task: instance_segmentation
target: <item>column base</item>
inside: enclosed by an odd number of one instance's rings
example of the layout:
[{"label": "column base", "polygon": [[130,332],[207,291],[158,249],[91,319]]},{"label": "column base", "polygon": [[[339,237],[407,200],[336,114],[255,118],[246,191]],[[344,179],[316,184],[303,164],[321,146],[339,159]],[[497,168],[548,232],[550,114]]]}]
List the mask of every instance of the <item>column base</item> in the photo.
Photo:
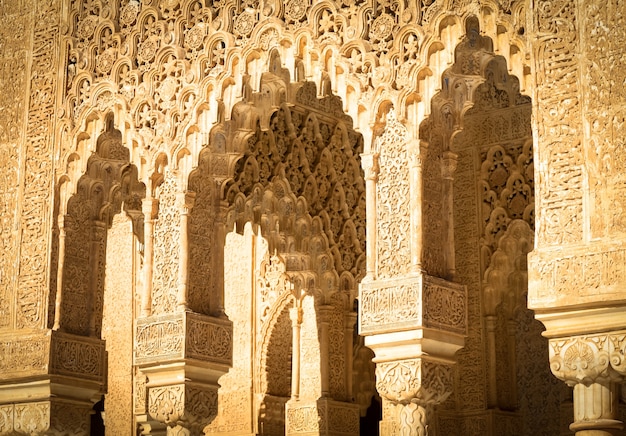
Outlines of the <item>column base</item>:
[{"label": "column base", "polygon": [[621,434],[621,430],[625,427],[621,421],[612,419],[597,419],[595,420],[589,420],[577,422],[574,423],[569,426],[570,430],[574,431],[577,436],[616,436]]}]

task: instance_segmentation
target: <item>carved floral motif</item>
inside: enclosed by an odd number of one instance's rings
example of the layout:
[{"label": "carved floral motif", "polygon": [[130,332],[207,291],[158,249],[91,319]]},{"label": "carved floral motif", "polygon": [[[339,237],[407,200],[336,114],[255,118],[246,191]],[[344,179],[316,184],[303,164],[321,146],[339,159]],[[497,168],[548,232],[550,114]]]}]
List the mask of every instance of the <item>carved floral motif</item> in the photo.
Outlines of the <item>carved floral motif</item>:
[{"label": "carved floral motif", "polygon": [[626,373],[626,332],[613,332],[612,333],[586,336],[576,336],[560,339],[551,339],[549,343],[550,357],[550,366],[553,373],[559,378],[571,386],[578,384],[603,383],[622,380]]}]

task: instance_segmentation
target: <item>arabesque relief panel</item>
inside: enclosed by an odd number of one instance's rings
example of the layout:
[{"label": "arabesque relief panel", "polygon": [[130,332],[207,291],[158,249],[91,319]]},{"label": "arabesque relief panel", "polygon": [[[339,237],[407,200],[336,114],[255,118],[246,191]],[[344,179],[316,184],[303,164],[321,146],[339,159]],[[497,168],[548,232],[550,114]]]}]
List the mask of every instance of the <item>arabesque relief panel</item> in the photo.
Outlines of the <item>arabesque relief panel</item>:
[{"label": "arabesque relief panel", "polygon": [[[142,434],[255,432],[261,434],[355,434],[374,394],[376,364],[383,411],[382,434],[422,430],[431,434],[555,434],[569,412],[550,374],[542,329],[525,307],[529,274],[532,303],[546,322],[550,308],[598,306],[598,296],[611,301],[601,324],[622,333],[622,249],[623,57],[624,7],[619,1],[407,1],[89,0],[0,1],[0,251],[0,434],[28,431],[86,435],[90,401],[105,396],[106,431],[120,434],[138,423]],[[575,351],[600,369],[603,338],[585,334],[595,317],[570,318],[544,334],[551,337],[554,373],[561,378]],[[32,391],[13,388],[36,378],[54,387],[21,403]],[[120,303],[128,315],[124,326],[111,324],[112,305]],[[441,354],[403,356],[410,343]],[[356,314],[374,352],[355,337]],[[614,363],[610,380],[622,381],[623,367]],[[535,244],[538,248],[528,265],[525,258]],[[580,401],[582,389],[577,383],[573,401]],[[439,421],[432,421],[434,403],[438,403]],[[82,394],[67,394],[75,383]],[[574,426],[586,425],[584,412]],[[409,337],[419,331],[428,339]]]}]

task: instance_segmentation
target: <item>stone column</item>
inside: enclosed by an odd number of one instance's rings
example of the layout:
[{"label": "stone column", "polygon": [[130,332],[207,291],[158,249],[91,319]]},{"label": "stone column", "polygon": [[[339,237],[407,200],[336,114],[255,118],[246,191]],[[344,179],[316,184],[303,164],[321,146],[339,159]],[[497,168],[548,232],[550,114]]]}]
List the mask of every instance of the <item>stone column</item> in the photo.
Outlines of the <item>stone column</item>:
[{"label": "stone column", "polygon": [[452,393],[453,381],[452,365],[432,360],[427,357],[378,362],[376,371],[377,389],[382,398],[392,403],[383,408],[383,420],[380,427],[381,434],[387,435],[418,436],[435,435],[431,421],[433,407],[442,402]]},{"label": "stone column", "polygon": [[141,298],[141,311],[140,315],[143,317],[149,316],[151,312],[152,288],[154,253],[154,220],[158,211],[158,200],[153,198],[143,199],[142,205],[142,209],[144,217],[144,251],[143,274],[143,286]]},{"label": "stone column", "polygon": [[529,256],[529,282],[528,305],[546,328],[544,335],[550,340],[550,365],[553,373],[574,389],[574,423],[569,427],[579,436],[604,436],[617,434],[622,424],[616,420],[617,386],[624,377],[624,334],[626,330],[626,210],[623,206],[626,192],[626,164],[624,153],[626,92],[615,84],[626,81],[626,58],[614,55],[623,52],[623,41],[626,36],[626,3],[618,0],[604,0],[543,2],[534,0],[530,2],[529,36],[532,43],[534,87],[533,126],[537,142],[535,153],[536,185],[537,230],[536,248]]},{"label": "stone column", "polygon": [[423,268],[424,225],[423,206],[424,190],[423,169],[423,165],[427,150],[427,143],[423,141],[413,140],[409,145],[409,153],[412,157],[410,160],[410,198],[411,246],[411,267],[413,271],[421,272]]},{"label": "stone column", "polygon": [[373,243],[368,253],[368,279],[361,282],[359,292],[359,333],[366,338],[364,342],[375,354],[377,389],[383,399],[383,420],[380,425],[381,434],[388,436],[403,435],[434,435],[431,419],[433,407],[450,395],[452,387],[452,367],[455,361],[454,355],[464,344],[464,338],[467,333],[467,291],[466,286],[427,274],[424,256],[424,225],[425,221],[424,174],[426,144],[413,138],[392,109],[387,113],[385,129],[375,141],[375,148],[379,153],[380,169],[368,186],[368,243]]},{"label": "stone column", "polygon": [[184,311],[188,309],[188,289],[187,285],[189,266],[189,214],[195,199],[195,193],[191,192],[182,192],[177,195],[177,200],[179,204],[180,212],[180,234],[179,257],[178,282],[177,306],[179,311]]},{"label": "stone column", "polygon": [[444,254],[444,259],[447,277],[451,280],[454,280],[456,274],[455,263],[454,219],[454,174],[456,170],[458,157],[455,153],[448,151],[444,151],[441,166],[443,182],[443,192],[442,192],[444,207],[444,225],[445,229]]},{"label": "stone column", "polygon": [[61,316],[63,281],[63,276],[65,256],[65,241],[66,233],[64,224],[65,220],[65,216],[59,216],[58,220],[59,234],[58,255],[57,276],[55,304],[54,320],[53,325],[53,330],[57,330],[60,328]]},{"label": "stone column", "polygon": [[607,333],[550,339],[549,346],[551,370],[556,376],[574,389],[574,421],[569,428],[579,436],[605,436],[621,434],[624,425],[618,419],[618,411],[620,384],[624,382],[626,374],[626,330]]},{"label": "stone column", "polygon": [[[446,399],[452,391],[454,355],[463,345],[467,327],[467,292],[464,286],[426,275],[421,275],[415,278],[397,279],[361,284],[360,295],[360,334],[365,336],[365,345],[371,348],[375,354],[377,389],[384,401],[381,435],[435,435],[430,421],[433,407]],[[433,308],[442,300],[448,302],[447,307],[435,317]]]},{"label": "stone column", "polygon": [[0,382],[0,424],[0,434],[63,435],[89,435],[90,416],[93,403],[103,394],[106,370],[105,342],[95,338],[79,336],[52,330],[30,332],[8,338],[0,335]]},{"label": "stone column", "polygon": [[[376,235],[376,219],[377,215],[376,208],[376,184],[379,171],[377,154],[362,154],[361,157],[362,166],[365,174],[366,192],[366,217],[367,235]],[[375,277],[376,265],[376,238],[372,237],[368,237],[366,241],[366,278],[363,280],[370,280]]]},{"label": "stone column", "polygon": [[292,389],[291,396],[292,400],[298,400],[300,393],[300,347],[301,328],[302,318],[302,307],[297,306],[290,309],[290,318],[292,322]]},{"label": "stone column", "polygon": [[227,372],[232,363],[232,324],[228,321],[186,311],[137,319],[136,342],[133,362],[148,379],[146,386],[148,401],[147,407],[148,421],[152,420],[167,426],[167,435],[201,435],[203,428],[211,422],[217,414],[217,394],[219,377]]}]

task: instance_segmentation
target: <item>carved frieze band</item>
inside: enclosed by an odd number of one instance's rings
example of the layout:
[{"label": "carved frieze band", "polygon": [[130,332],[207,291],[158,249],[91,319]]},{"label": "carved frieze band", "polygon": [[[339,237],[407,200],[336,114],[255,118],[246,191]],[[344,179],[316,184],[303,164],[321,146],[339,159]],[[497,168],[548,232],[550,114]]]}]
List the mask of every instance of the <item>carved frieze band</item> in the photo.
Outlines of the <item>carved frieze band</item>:
[{"label": "carved frieze band", "polygon": [[597,382],[622,382],[626,376],[626,331],[619,331],[605,334],[569,337],[570,338],[551,339],[549,345],[550,367],[555,376],[572,386],[579,383],[587,384]]},{"label": "carved frieze band", "polygon": [[230,365],[232,358],[232,324],[228,321],[192,313],[184,312],[140,319],[137,324],[135,355],[135,364],[142,364],[149,363],[165,359],[192,358],[217,362]]},{"label": "carved frieze band", "polygon": [[413,402],[417,402],[423,405],[434,405],[443,402],[451,394],[453,386],[453,375],[452,366],[419,358],[415,359],[402,360],[376,363],[376,386],[379,393],[382,397],[395,403],[407,404]]},{"label": "carved frieze band", "polygon": [[182,314],[176,314],[171,316],[161,317],[151,317],[138,320],[136,334],[135,359],[135,363],[139,364],[157,359],[176,358],[183,358],[184,328]]},{"label": "carved frieze band", "polygon": [[424,326],[462,334],[467,334],[467,321],[468,315],[467,298],[467,289],[464,285],[429,276],[424,276],[424,287],[423,291],[424,309]]},{"label": "carved frieze band", "polygon": [[360,334],[375,333],[392,329],[405,329],[419,327],[422,323],[422,308],[421,281],[413,281],[415,282],[395,283],[391,286],[381,287],[373,287],[361,285],[360,302]]},{"label": "carved frieze band", "polygon": [[362,284],[360,290],[360,334],[367,334],[381,333],[386,331],[407,329],[421,327],[429,327],[461,334],[465,334],[467,330],[467,291],[465,286],[429,276],[421,276],[410,279],[400,280],[379,281]]},{"label": "carved frieze band", "polygon": [[287,434],[310,434],[310,432],[324,432],[332,431],[332,434],[341,435],[355,435],[359,434],[360,415],[358,406],[353,404],[344,403],[325,399],[321,399],[314,403],[308,402],[288,402],[286,408],[286,422]]},{"label": "carved frieze band", "polygon": [[90,379],[96,381],[103,381],[106,374],[106,360],[105,343],[103,340],[53,332],[52,336],[51,355],[51,373],[72,376],[78,376],[82,379]]},{"label": "carved frieze band", "polygon": [[0,380],[17,378],[23,375],[32,375],[35,373],[46,374],[48,367],[48,360],[50,345],[50,338],[40,335],[31,335],[33,336],[14,337],[0,340]]},{"label": "carved frieze band", "polygon": [[[568,305],[582,303],[588,300],[597,301],[599,293],[607,299],[610,294],[623,294],[623,285],[626,281],[626,250],[621,248],[607,250],[603,252],[590,252],[587,245],[584,252],[563,256],[560,251],[553,256],[550,252],[537,252],[529,254],[529,307],[535,308],[539,307],[559,305],[562,298],[566,298]],[[570,291],[577,290],[577,294]]]},{"label": "carved frieze band", "polygon": [[62,434],[68,436],[81,436],[89,433],[89,415],[90,407],[56,401],[42,401],[4,405],[0,406],[0,435],[18,435]]},{"label": "carved frieze band", "polygon": [[50,428],[50,402],[34,402],[32,403],[26,403],[6,405],[0,406],[0,434],[42,434]]},{"label": "carved frieze band", "polygon": [[60,333],[56,331],[49,335],[40,334],[24,336],[19,338],[0,340],[0,379],[11,379],[38,374],[55,374],[71,376],[76,376],[83,379],[102,381],[105,375],[105,342],[98,339],[83,337]]},{"label": "carved frieze band", "polygon": [[196,358],[202,360],[220,361],[231,366],[232,360],[232,324],[227,321],[195,314],[187,314],[186,357]]}]

